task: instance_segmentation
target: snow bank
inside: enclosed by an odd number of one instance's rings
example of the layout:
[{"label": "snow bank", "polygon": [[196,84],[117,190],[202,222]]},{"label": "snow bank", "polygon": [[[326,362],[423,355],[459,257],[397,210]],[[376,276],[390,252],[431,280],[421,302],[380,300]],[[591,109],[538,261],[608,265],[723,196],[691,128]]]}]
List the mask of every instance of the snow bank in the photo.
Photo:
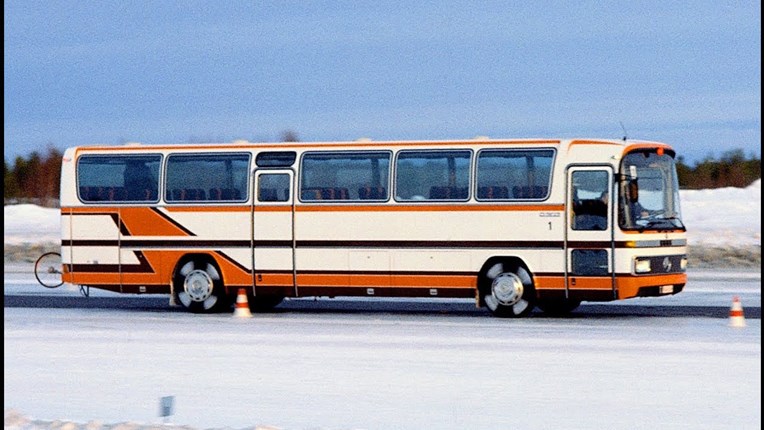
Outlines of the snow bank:
[{"label": "snow bank", "polygon": [[4,245],[33,244],[37,244],[51,242],[55,243],[60,242],[60,210],[57,208],[45,208],[30,204],[14,205],[4,206]]},{"label": "snow bank", "polygon": [[717,189],[693,190],[681,190],[681,205],[683,220],[688,229],[689,245],[706,245],[726,247],[735,247],[755,245],[762,245],[761,234],[762,222],[761,201],[762,195],[761,180],[757,180],[747,188],[734,188],[730,187]]}]

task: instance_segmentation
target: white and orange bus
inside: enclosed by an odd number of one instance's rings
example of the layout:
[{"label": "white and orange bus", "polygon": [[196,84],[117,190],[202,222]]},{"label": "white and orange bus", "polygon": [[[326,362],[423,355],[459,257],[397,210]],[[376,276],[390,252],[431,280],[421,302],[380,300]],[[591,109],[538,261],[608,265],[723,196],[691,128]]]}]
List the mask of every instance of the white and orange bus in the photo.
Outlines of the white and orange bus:
[{"label": "white and orange bus", "polygon": [[62,266],[64,282],[123,293],[165,294],[194,313],[230,309],[239,289],[246,289],[250,306],[256,310],[269,309],[289,297],[328,296],[473,298],[499,317],[527,316],[535,306],[547,312],[568,312],[584,301],[608,301],[679,293],[686,283],[687,241],[681,216],[674,150],[663,142],[578,139],[476,140],[424,141],[205,144],[98,146],[68,148],[63,157],[61,188]]}]

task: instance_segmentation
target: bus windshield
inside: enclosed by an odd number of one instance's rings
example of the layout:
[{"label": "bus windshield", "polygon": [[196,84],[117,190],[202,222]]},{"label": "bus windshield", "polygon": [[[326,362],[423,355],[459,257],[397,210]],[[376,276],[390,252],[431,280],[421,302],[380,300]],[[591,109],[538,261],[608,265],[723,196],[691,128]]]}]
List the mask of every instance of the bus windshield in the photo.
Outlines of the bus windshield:
[{"label": "bus windshield", "polygon": [[685,229],[681,219],[679,189],[675,163],[673,156],[661,151],[652,150],[629,153],[623,158],[620,169],[619,182],[619,226],[626,230],[663,229]]}]

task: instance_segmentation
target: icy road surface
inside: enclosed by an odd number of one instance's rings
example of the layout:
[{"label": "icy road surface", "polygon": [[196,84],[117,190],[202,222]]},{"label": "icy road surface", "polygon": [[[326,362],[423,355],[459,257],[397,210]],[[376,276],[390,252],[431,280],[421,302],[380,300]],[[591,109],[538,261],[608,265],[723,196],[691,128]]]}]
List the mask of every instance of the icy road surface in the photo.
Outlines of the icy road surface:
[{"label": "icy road surface", "polygon": [[[590,313],[599,304],[585,305],[570,318],[548,318],[538,313],[526,319],[500,321],[457,301],[427,301],[427,306],[414,301],[410,312],[400,303],[350,306],[354,310],[296,301],[288,303],[284,311],[241,319],[228,314],[195,315],[169,308],[73,308],[9,307],[4,308],[4,407],[37,420],[67,420],[78,423],[127,423],[135,429],[160,424],[159,403],[162,396],[175,396],[175,408],[169,422],[200,428],[271,426],[283,429],[513,429],[586,428],[739,429],[760,428],[762,375],[761,280],[759,274],[718,274],[707,272],[692,276],[686,291],[675,296],[619,302],[618,312]],[[75,289],[47,290],[12,276],[6,278],[5,295],[33,293],[77,297]],[[747,327],[730,328],[726,314],[734,294],[743,298]],[[664,316],[652,315],[653,306],[677,306],[680,311]],[[712,311],[685,315],[681,309],[698,306]]]}]

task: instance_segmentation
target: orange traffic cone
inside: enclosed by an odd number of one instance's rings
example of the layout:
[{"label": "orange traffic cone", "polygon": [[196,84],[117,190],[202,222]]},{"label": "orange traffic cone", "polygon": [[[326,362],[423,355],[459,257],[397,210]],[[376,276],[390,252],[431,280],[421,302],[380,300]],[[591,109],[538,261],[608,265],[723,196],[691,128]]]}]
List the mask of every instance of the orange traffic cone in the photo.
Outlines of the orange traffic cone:
[{"label": "orange traffic cone", "polygon": [[240,288],[237,297],[235,306],[234,317],[250,318],[252,315],[249,307],[246,293],[244,288]]},{"label": "orange traffic cone", "polygon": [[731,327],[745,327],[746,325],[744,318],[744,314],[742,306],[738,296],[734,296],[732,305],[730,310],[729,325]]}]

